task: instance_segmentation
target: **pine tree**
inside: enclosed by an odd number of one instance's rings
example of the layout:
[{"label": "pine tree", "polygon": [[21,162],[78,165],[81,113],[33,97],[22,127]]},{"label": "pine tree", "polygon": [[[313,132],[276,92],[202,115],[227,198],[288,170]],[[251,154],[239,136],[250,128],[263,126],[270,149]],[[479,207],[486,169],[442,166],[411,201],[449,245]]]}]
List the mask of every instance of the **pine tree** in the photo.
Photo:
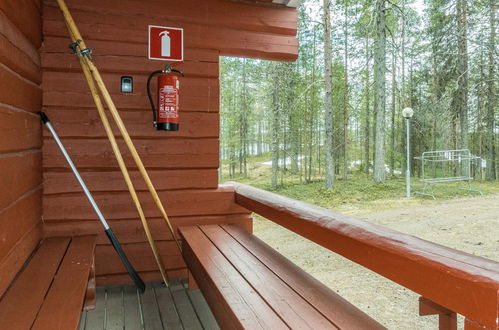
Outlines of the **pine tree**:
[{"label": "pine tree", "polygon": [[384,145],[385,141],[385,123],[386,101],[386,5],[386,0],[376,0],[376,30],[377,34],[375,44],[375,78],[376,88],[375,97],[376,111],[375,148],[374,171],[374,182],[385,182],[385,149]]}]

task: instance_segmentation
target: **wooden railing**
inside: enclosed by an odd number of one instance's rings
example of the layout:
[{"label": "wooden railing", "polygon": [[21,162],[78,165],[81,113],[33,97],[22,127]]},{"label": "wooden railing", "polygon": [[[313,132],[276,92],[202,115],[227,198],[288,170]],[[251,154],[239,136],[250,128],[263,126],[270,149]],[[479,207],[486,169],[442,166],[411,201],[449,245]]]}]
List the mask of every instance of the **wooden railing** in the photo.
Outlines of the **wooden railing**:
[{"label": "wooden railing", "polygon": [[499,263],[452,249],[383,227],[360,220],[356,218],[239,183],[229,183],[234,186],[236,203],[300,235],[421,295],[420,302],[420,315],[438,314],[440,318],[440,328],[456,329],[456,313],[465,316],[465,329],[498,329],[499,299]]}]

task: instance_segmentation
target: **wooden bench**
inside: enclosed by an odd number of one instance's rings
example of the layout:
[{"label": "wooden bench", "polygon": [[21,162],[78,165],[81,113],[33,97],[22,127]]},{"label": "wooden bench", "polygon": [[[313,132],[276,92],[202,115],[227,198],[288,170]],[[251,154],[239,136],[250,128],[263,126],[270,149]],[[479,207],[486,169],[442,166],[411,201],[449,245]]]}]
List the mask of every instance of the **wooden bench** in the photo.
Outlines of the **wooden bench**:
[{"label": "wooden bench", "polygon": [[281,255],[276,251],[253,235],[234,225],[206,225],[179,228],[183,241],[183,256],[191,272],[204,295],[222,329],[295,328],[324,329],[378,329],[383,327],[378,323]]},{"label": "wooden bench", "polygon": [[96,243],[96,236],[82,236],[71,238],[64,237],[58,238],[48,238],[44,240],[3,296],[0,301],[0,329],[29,329],[66,330],[78,328],[81,311],[86,300],[87,305],[95,304],[95,287],[94,254]]}]

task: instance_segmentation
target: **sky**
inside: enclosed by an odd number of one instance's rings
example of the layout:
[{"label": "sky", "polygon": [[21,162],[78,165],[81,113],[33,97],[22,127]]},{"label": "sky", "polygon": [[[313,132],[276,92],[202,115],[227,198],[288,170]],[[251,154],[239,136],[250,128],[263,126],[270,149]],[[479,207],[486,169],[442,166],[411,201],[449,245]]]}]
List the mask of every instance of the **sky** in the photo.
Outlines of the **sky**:
[{"label": "sky", "polygon": [[415,2],[412,6],[418,13],[421,17],[423,14],[423,12],[425,8],[424,1],[425,0],[415,0]]},{"label": "sky", "polygon": [[[321,22],[322,20],[322,12],[320,8],[322,2],[320,1],[314,1],[312,2],[308,2],[307,6],[309,6],[313,8],[313,10],[309,13],[317,22]],[[419,16],[423,16],[425,7],[424,0],[414,0],[414,3],[410,5],[409,6],[416,10],[419,15]]]}]

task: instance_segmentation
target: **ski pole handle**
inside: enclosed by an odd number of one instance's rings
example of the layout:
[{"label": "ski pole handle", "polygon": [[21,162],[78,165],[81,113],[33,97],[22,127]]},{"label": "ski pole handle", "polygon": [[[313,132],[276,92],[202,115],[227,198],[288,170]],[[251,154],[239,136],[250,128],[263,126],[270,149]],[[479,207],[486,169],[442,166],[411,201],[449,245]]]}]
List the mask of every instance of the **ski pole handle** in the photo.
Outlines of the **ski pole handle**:
[{"label": "ski pole handle", "polygon": [[107,228],[105,232],[113,246],[116,251],[120,257],[127,271],[135,284],[140,291],[143,292],[145,291],[145,285],[143,281],[140,277],[128,259],[122,247],[114,233],[111,228]]}]

